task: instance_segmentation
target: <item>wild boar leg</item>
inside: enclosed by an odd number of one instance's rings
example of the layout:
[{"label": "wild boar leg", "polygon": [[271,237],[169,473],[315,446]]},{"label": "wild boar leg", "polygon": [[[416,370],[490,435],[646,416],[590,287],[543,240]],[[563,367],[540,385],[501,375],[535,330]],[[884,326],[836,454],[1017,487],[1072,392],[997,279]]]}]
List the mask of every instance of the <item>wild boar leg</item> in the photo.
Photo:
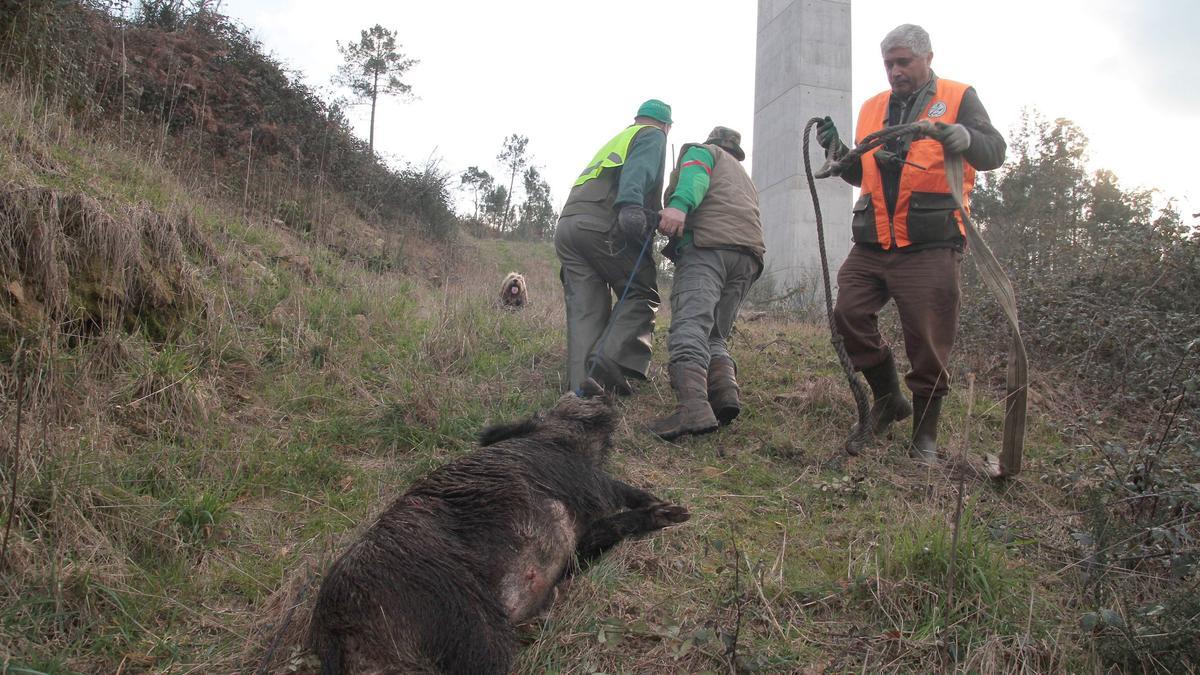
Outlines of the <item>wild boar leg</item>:
[{"label": "wild boar leg", "polygon": [[627,537],[661,529],[671,524],[685,522],[689,516],[686,507],[659,502],[647,506],[617,513],[594,521],[582,535],[576,549],[578,560],[582,563],[589,563]]},{"label": "wild boar leg", "polygon": [[662,501],[647,491],[635,487],[618,479],[610,479],[610,485],[617,497],[619,502],[629,509],[636,509],[641,508],[655,504],[662,503]]}]

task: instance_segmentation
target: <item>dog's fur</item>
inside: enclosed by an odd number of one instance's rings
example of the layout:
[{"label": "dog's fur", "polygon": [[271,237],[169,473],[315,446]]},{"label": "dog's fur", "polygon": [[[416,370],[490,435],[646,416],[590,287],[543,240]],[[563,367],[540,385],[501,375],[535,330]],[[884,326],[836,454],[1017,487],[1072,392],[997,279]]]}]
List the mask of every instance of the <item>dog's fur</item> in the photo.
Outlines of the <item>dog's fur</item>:
[{"label": "dog's fur", "polygon": [[526,306],[529,302],[528,291],[525,278],[520,274],[516,272],[510,272],[505,278],[502,284],[499,298],[501,306],[506,308],[517,309]]},{"label": "dog's fur", "polygon": [[489,428],[480,435],[481,449],[437,469],[411,487],[335,562],[321,585],[313,612],[310,640],[325,673],[415,673],[478,674],[507,672],[515,651],[514,624],[537,614],[553,599],[557,582],[578,562],[592,560],[628,536],[652,531],[688,519],[688,511],[608,476],[602,468],[609,450],[616,415],[594,382],[587,381],[583,399],[572,392],[562,397],[552,409],[523,421]]}]

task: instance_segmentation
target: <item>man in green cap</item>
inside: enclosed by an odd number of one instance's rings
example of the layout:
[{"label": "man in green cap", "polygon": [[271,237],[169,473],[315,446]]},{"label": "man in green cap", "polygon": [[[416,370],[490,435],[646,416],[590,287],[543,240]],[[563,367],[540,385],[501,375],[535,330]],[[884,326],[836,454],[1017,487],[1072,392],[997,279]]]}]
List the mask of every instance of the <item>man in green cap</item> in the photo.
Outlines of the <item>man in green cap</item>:
[{"label": "man in green cap", "polygon": [[704,434],[733,421],[741,411],[740,390],[736,378],[736,366],[727,345],[741,301],[762,272],[765,249],[756,188],[741,162],[745,159],[739,132],[720,126],[714,128],[704,143],[684,145],[666,192],[669,206],[662,211],[658,230],[672,238],[664,251],[676,263],[671,302],[672,317],[668,340],[670,381],[678,402],[675,411],[648,424],[650,431],[668,441],[685,434]]},{"label": "man in green cap", "polygon": [[[651,250],[638,262],[645,238],[653,232],[653,217],[662,207],[661,197],[665,168],[666,135],[672,123],[670,106],[654,98],[639,106],[633,124],[620,132],[599,150],[577,178],[560,215],[555,236],[555,248],[561,264],[560,276],[564,290],[567,323],[569,388],[577,390],[589,375],[607,389],[625,395],[632,393],[629,378],[645,380],[651,357],[651,345],[655,317],[660,301],[656,279],[656,267]],[[624,301],[614,308],[614,292],[618,298],[630,282]],[[607,326],[608,334],[600,344]]]}]

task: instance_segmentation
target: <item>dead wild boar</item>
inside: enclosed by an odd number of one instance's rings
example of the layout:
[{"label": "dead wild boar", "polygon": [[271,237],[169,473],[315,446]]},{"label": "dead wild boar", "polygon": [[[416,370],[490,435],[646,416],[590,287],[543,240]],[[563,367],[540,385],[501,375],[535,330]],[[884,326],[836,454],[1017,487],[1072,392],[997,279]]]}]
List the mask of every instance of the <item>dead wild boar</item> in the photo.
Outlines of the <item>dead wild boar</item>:
[{"label": "dead wild boar", "polygon": [[688,511],[607,475],[603,469],[615,423],[615,411],[603,400],[601,388],[589,379],[580,395],[568,392],[552,409],[516,423],[493,426],[480,434],[480,449],[433,471],[393,502],[331,567],[319,590],[312,615],[311,644],[322,664],[322,673],[414,673],[475,675],[508,672],[516,648],[514,625],[537,614],[554,599],[556,583],[578,563],[592,560],[627,537],[688,520]]}]

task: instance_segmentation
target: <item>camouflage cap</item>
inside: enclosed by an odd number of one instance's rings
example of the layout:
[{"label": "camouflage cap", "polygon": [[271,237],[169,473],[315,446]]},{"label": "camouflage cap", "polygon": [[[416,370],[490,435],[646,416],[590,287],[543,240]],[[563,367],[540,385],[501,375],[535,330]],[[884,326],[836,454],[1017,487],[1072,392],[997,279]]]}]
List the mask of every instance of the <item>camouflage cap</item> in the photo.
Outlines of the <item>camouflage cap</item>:
[{"label": "camouflage cap", "polygon": [[636,114],[639,117],[649,117],[665,124],[672,124],[671,112],[671,106],[658,99],[650,99],[641,104]]},{"label": "camouflage cap", "polygon": [[735,130],[722,126],[717,126],[712,129],[705,143],[716,145],[729,152],[739,161],[745,160],[745,154],[740,145],[741,141],[741,134]]}]

